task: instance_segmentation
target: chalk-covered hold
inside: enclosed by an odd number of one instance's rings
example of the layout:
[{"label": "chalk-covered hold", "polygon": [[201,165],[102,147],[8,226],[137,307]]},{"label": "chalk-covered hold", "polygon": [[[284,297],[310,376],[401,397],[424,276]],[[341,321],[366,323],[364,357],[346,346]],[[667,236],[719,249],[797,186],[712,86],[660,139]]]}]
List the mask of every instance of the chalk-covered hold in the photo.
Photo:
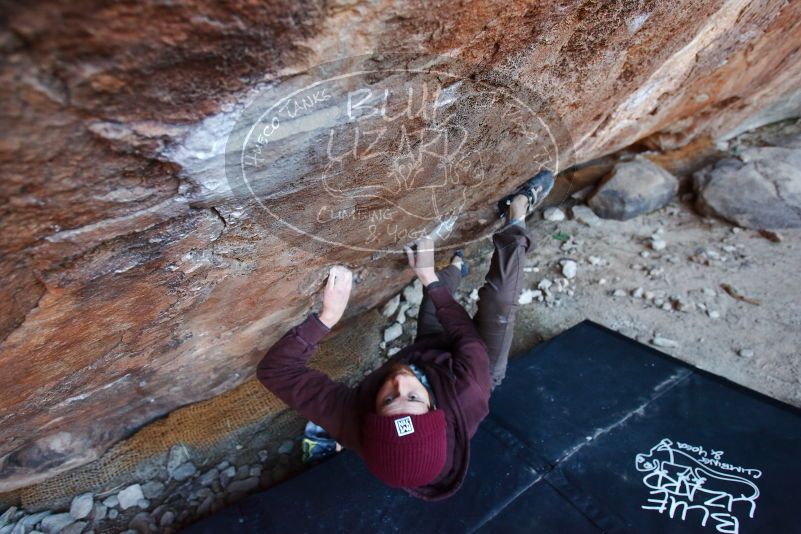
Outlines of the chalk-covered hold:
[{"label": "chalk-covered hold", "polygon": [[666,170],[643,157],[637,157],[632,160],[617,163],[611,173],[599,186],[594,194],[589,198],[588,204],[597,216],[607,219],[626,220],[655,210],[665,206],[676,196],[678,189],[678,180]]}]

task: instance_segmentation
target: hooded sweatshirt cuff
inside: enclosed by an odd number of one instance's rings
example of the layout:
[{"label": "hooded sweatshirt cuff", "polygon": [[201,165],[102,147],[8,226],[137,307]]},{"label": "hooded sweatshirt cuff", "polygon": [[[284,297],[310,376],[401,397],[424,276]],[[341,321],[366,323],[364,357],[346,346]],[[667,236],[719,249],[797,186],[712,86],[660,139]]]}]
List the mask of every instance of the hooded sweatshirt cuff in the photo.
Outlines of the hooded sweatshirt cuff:
[{"label": "hooded sweatshirt cuff", "polygon": [[427,286],[425,288],[429,296],[437,308],[445,304],[454,299],[453,298],[442,281],[437,280],[431,283]]},{"label": "hooded sweatshirt cuff", "polygon": [[296,327],[296,332],[299,337],[309,345],[317,345],[330,330],[319,318],[318,314],[312,311],[303,322]]}]

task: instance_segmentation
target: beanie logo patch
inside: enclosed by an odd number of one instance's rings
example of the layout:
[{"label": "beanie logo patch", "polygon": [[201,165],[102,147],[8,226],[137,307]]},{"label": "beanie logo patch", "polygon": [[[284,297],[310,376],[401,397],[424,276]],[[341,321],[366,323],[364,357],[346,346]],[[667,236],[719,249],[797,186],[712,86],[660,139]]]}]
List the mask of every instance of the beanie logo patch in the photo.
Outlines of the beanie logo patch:
[{"label": "beanie logo patch", "polygon": [[394,421],[396,427],[397,435],[400,437],[413,433],[414,433],[414,429],[410,415],[405,417],[401,418]]}]

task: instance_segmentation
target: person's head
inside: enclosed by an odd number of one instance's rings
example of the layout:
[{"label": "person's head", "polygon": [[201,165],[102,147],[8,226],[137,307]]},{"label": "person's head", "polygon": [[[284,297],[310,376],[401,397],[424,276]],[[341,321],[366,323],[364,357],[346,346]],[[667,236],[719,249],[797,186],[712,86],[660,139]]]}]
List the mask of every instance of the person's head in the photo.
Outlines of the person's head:
[{"label": "person's head", "polygon": [[391,366],[382,384],[377,393],[375,401],[375,411],[378,415],[387,416],[393,416],[399,414],[405,414],[420,415],[426,413],[432,409],[431,397],[428,391],[409,366],[401,364],[396,364]]},{"label": "person's head", "polygon": [[396,364],[390,367],[376,395],[375,402],[375,412],[366,415],[362,429],[361,453],[370,471],[389,486],[411,488],[424,486],[432,482],[443,469],[447,458],[446,418],[442,410],[435,407],[430,393],[417,377],[412,369],[405,365]]}]

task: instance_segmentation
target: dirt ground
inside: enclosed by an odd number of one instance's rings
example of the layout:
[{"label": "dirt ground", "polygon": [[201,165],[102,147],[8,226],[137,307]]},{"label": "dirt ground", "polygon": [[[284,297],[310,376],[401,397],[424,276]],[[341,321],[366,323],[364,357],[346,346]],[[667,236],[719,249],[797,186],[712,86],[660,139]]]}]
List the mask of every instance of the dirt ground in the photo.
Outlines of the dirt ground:
[{"label": "dirt ground", "polygon": [[[689,363],[790,404],[801,406],[801,281],[797,275],[801,261],[801,230],[780,231],[782,241],[776,244],[755,231],[736,228],[723,221],[697,216],[688,200],[678,200],[661,210],[626,221],[601,220],[593,227],[574,220],[546,221],[535,214],[528,224],[537,235],[538,247],[527,256],[524,288],[535,291],[544,278],[551,281],[551,298],[520,305],[516,321],[512,354],[517,354],[587,318],[650,345],[664,338],[658,349]],[[458,295],[472,313],[476,304],[469,293],[480,284],[489,262],[491,249],[487,241],[467,256],[472,268]],[[574,260],[577,265],[575,278],[568,280],[562,276],[562,260]],[[725,285],[752,302],[739,300],[721,287]],[[665,243],[664,250],[654,250],[652,237]]]}]

